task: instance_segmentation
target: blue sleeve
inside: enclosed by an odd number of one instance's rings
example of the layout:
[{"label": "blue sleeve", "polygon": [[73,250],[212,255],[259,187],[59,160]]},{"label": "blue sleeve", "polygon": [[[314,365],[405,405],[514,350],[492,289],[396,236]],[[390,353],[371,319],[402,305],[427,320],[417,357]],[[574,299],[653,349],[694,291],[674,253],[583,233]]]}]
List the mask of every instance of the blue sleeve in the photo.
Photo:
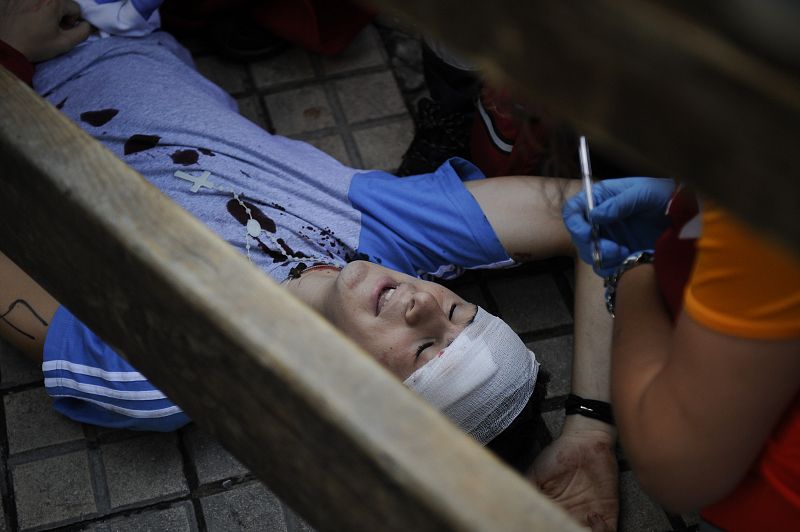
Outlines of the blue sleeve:
[{"label": "blue sleeve", "polygon": [[162,432],[176,430],[191,420],[161,392],[63,306],[56,311],[49,326],[44,346],[43,368],[45,389],[54,400],[54,408],[62,414],[78,422],[121,429],[157,431]]},{"label": "blue sleeve", "polygon": [[479,169],[464,159],[452,158],[439,167],[434,173],[400,178],[382,171],[365,172],[354,176],[349,192],[350,201],[362,214],[361,227],[357,251],[361,257],[407,274],[421,277],[454,278],[466,269],[509,267],[515,264],[509,257],[477,202],[462,182],[485,177]]}]

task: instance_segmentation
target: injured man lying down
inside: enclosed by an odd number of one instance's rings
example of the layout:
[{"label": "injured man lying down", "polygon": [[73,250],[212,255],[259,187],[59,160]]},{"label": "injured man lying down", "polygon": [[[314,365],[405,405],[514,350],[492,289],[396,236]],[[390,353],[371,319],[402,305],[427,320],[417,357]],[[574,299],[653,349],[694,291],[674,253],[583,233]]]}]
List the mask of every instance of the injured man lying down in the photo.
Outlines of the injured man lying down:
[{"label": "injured man lying down", "polygon": [[[437,282],[455,278],[466,270],[508,268],[525,261],[575,254],[559,213],[563,199],[577,191],[575,181],[554,178],[506,177],[487,179],[467,160],[452,158],[432,173],[399,178],[386,172],[349,168],[309,144],[271,134],[240,115],[231,96],[198,73],[186,48],[158,27],[158,2],[0,0],[0,60],[46,99],[186,211],[195,216],[284,288],[328,319],[383,366],[479,442],[494,450],[515,449],[528,456],[533,445],[524,426],[541,420],[535,409],[546,379],[536,357],[506,323]],[[42,365],[45,387],[57,411],[76,421],[121,429],[171,431],[191,422],[181,409],[8,258],[0,254],[0,334]],[[505,456],[581,522],[599,530],[617,527],[617,473],[613,450],[616,429],[602,416],[569,415],[560,436],[527,465]],[[602,301],[602,281],[578,260],[576,267],[576,325],[572,391],[579,400],[608,401],[609,322]]]}]

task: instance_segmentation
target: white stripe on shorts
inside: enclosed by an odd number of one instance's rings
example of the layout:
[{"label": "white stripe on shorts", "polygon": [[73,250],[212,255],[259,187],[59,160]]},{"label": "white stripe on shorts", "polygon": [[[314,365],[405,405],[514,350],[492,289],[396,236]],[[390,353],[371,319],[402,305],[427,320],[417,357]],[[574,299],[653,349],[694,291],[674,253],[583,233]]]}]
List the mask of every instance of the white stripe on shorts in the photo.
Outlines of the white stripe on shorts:
[{"label": "white stripe on shorts", "polygon": [[74,373],[100,378],[107,381],[124,382],[145,381],[148,379],[138,372],[109,372],[95,367],[74,363],[67,360],[51,360],[43,362],[42,371],[65,370]]},{"label": "white stripe on shorts", "polygon": [[178,406],[173,406],[166,408],[155,410],[138,410],[119,407],[115,405],[83,397],[76,398],[73,396],[61,394],[50,394],[54,398],[59,398],[61,397],[78,399],[95,404],[107,410],[134,418],[158,418],[165,417],[183,412]]},{"label": "white stripe on shorts", "polygon": [[117,399],[130,400],[155,400],[166,399],[166,396],[161,392],[157,390],[147,390],[143,391],[127,390],[118,390],[97,385],[82,383],[71,379],[56,377],[58,378],[44,378],[44,384],[46,388],[63,387],[95,395]]}]

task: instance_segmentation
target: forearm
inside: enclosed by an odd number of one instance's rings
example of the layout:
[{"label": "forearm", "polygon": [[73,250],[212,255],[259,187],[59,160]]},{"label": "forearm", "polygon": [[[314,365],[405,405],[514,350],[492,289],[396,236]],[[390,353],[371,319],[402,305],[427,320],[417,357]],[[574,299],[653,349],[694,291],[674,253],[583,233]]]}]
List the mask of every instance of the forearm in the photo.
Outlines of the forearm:
[{"label": "forearm", "polygon": [[679,435],[685,433],[684,420],[680,420],[680,399],[668,382],[670,377],[665,371],[670,354],[672,331],[672,325],[660,294],[652,265],[641,265],[623,274],[617,287],[611,366],[612,400],[621,441],[639,479],[648,491],[663,501],[672,499],[670,493],[673,489],[680,490],[680,484],[663,488],[671,482],[666,479],[681,463],[685,450],[679,448],[678,442],[687,440]]},{"label": "forearm", "polygon": [[[585,399],[589,399],[610,402],[610,376],[612,320],[605,307],[603,296],[603,280],[593,272],[591,267],[576,258],[575,277],[575,317],[574,340],[571,382],[571,392]],[[579,415],[571,415],[566,418],[565,430],[595,430],[605,432],[612,440],[616,440],[616,429],[612,425]]]},{"label": "forearm", "polygon": [[592,268],[580,260],[576,260],[575,275],[575,313],[574,352],[572,374],[572,392],[582,397],[610,402],[610,361],[612,326],[613,320],[605,308],[603,280],[593,272]]}]

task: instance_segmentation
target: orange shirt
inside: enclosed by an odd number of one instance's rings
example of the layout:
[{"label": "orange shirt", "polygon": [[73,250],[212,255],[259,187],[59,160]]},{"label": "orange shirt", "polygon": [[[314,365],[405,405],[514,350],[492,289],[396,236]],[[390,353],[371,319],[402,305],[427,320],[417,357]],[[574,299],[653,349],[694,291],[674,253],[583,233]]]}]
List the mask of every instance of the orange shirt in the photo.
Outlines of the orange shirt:
[{"label": "orange shirt", "polygon": [[[684,297],[684,309],[696,321],[710,329],[730,335],[753,339],[788,339],[800,337],[800,259],[784,250],[780,246],[743,225],[722,209],[707,203],[703,208],[702,234],[697,243],[695,264]],[[727,530],[800,530],[800,394],[790,406],[764,446],[761,454],[743,482],[725,499],[703,510],[702,514],[708,521]]]},{"label": "orange shirt", "polygon": [[693,319],[713,330],[731,335],[754,339],[786,339],[800,337],[800,260],[736,220],[726,212],[712,205],[706,204],[703,210],[702,236],[697,242],[696,262],[684,298],[684,308]]}]

